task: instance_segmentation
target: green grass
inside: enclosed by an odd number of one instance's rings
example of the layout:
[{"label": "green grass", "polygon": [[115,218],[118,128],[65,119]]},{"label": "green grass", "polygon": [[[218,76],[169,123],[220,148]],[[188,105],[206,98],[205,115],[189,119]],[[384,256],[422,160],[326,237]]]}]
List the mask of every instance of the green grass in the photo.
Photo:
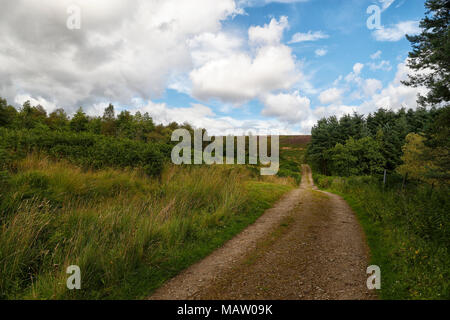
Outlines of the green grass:
[{"label": "green grass", "polygon": [[406,190],[402,190],[396,185],[383,190],[373,178],[365,177],[341,178],[326,177],[315,175],[316,184],[321,188],[342,196],[349,204],[355,212],[366,233],[368,243],[371,250],[371,264],[380,266],[381,270],[382,288],[378,293],[382,299],[450,299],[450,294],[448,281],[450,264],[450,257],[448,252],[450,235],[449,214],[450,210],[447,198],[448,193],[444,190],[431,190],[425,186],[411,186]]},{"label": "green grass", "polygon": [[[2,181],[2,193],[0,197],[0,298],[7,299],[135,299],[144,298],[166,281],[190,265],[203,258],[256,220],[259,216],[285,193],[293,188],[292,179],[272,177],[265,178],[252,176],[245,166],[193,166],[185,167],[167,166],[160,178],[150,178],[139,170],[109,169],[94,171],[82,169],[64,161],[56,162],[37,156],[30,156],[14,165],[15,171],[8,173]],[[82,290],[69,291],[66,287],[66,268],[70,265],[79,265],[81,270]]]},{"label": "green grass", "polygon": [[280,136],[280,168],[277,176],[284,177],[292,177],[298,185],[301,181],[301,165],[305,163],[305,157],[306,147],[308,140],[308,136]]}]

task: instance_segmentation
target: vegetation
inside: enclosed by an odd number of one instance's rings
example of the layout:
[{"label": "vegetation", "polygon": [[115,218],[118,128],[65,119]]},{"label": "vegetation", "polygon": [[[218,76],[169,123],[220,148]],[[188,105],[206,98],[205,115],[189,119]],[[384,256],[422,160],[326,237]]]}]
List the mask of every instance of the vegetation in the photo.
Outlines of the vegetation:
[{"label": "vegetation", "polygon": [[427,0],[425,6],[427,9],[427,15],[420,23],[422,31],[419,35],[411,36],[406,36],[412,45],[413,49],[409,56],[408,66],[413,70],[422,72],[413,75],[409,75],[409,80],[403,83],[414,87],[423,85],[430,89],[426,96],[420,97],[419,102],[423,105],[436,105],[450,102],[450,62],[448,57],[450,56],[450,2],[447,0]]},{"label": "vegetation", "polygon": [[[253,221],[278,198],[294,186],[289,179],[271,178],[271,182],[255,177],[244,167],[221,166],[201,167],[185,167],[167,166],[159,179],[149,177],[136,169],[122,169],[84,170],[65,161],[54,162],[50,158],[35,154],[16,162],[17,173],[12,173],[2,186],[2,208],[0,240],[0,294],[2,298],[64,299],[69,298],[139,298],[149,294],[166,280],[218,247]],[[69,291],[64,284],[67,278],[66,269],[68,265],[79,265],[82,271],[82,290]]]},{"label": "vegetation", "polygon": [[[347,116],[338,121],[335,117],[321,120],[312,132],[312,141],[307,150],[307,158],[316,172],[315,177],[316,184],[320,187],[342,195],[353,208],[365,230],[372,253],[372,264],[380,266],[382,273],[382,284],[381,297],[387,299],[450,299],[448,283],[450,257],[448,251],[450,244],[450,206],[448,201],[449,187],[449,149],[448,122],[450,107],[437,108],[393,112],[381,109],[366,118],[357,115]],[[344,128],[351,122],[352,131]],[[384,169],[388,174],[384,184]]]},{"label": "vegetation", "polygon": [[347,115],[338,120],[335,116],[319,120],[312,130],[312,140],[307,151],[307,160],[312,166],[314,170],[326,175],[334,175],[345,176],[358,175],[381,174],[385,169],[391,174],[402,162],[402,148],[405,143],[406,136],[410,133],[422,134],[432,136],[438,134],[441,129],[434,129],[432,124],[448,116],[448,108],[439,109],[435,108],[427,109],[422,107],[416,110],[410,110],[401,109],[396,112],[391,110],[381,109],[365,118],[360,114]]},{"label": "vegetation", "polygon": [[382,268],[382,284],[381,297],[388,299],[450,299],[450,292],[448,284],[450,258],[449,253],[450,241],[450,206],[448,201],[450,170],[450,138],[449,125],[450,121],[449,68],[449,32],[450,12],[449,1],[426,0],[427,16],[421,21],[422,34],[408,37],[413,46],[409,61],[409,67],[421,73],[412,75],[405,84],[413,86],[425,85],[429,90],[427,97],[420,97],[418,102],[424,106],[414,111],[401,109],[397,112],[381,109],[365,118],[357,114],[345,116],[339,120],[335,117],[320,120],[312,130],[312,141],[307,150],[307,159],[316,172],[315,179],[318,186],[340,194],[348,201],[357,214],[366,232],[372,255],[372,263]]},{"label": "vegetation", "polygon": [[450,288],[447,280],[450,275],[450,258],[448,250],[450,246],[450,221],[449,217],[450,207],[448,200],[448,189],[433,189],[429,184],[412,184],[402,187],[403,182],[401,178],[390,177],[388,186],[384,187],[378,178],[370,177],[331,177],[320,175],[315,175],[314,180],[319,187],[341,195],[349,203],[356,213],[365,231],[368,242],[371,249],[371,263],[381,268],[381,289],[378,293],[382,299],[450,299]]},{"label": "vegetation", "polygon": [[305,163],[305,153],[307,145],[310,140],[310,136],[281,136],[280,139],[280,166],[278,176],[283,177],[293,177],[298,185],[301,181],[301,170],[300,172],[301,165]]},{"label": "vegetation", "polygon": [[[0,275],[0,299],[125,299],[146,297],[164,282],[217,248],[254,221],[281,196],[294,187],[300,176],[299,170],[303,149],[291,150],[289,168],[283,167],[282,177],[261,177],[257,166],[174,166],[169,161],[173,145],[170,139],[172,131],[178,128],[193,130],[188,124],[155,125],[149,115],[131,114],[125,111],[116,116],[112,104],[107,107],[102,117],[88,117],[81,108],[70,119],[62,109],[47,115],[42,106],[32,106],[27,101],[19,111],[0,98]],[[82,271],[82,290],[69,291],[66,287],[66,268],[70,265],[78,265]]]}]

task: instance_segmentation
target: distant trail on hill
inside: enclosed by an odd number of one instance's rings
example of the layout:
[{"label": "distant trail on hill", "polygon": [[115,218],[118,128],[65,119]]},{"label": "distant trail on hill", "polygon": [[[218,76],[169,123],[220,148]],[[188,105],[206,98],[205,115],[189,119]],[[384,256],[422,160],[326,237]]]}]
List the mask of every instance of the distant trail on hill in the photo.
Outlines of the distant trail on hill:
[{"label": "distant trail on hill", "polygon": [[314,184],[309,166],[303,165],[303,174],[300,188],[294,190],[285,196],[272,208],[268,210],[252,225],[209,256],[169,281],[149,298],[155,300],[235,299],[256,300],[267,299],[282,300],[321,299],[376,299],[375,294],[367,289],[366,283],[367,279],[366,269],[369,265],[369,251],[363,231],[351,209],[343,199],[334,194],[318,191]]}]

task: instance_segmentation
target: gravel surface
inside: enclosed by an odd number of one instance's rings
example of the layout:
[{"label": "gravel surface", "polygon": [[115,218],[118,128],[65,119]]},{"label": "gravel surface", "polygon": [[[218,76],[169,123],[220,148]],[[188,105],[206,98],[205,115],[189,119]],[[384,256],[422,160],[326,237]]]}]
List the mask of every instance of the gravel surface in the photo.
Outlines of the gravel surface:
[{"label": "gravel surface", "polygon": [[376,299],[375,294],[367,289],[366,284],[367,277],[366,272],[369,259],[369,252],[362,229],[351,209],[343,199],[336,195],[320,191],[313,185],[310,167],[304,165],[301,187],[284,196],[273,208],[268,210],[255,223],[203,260],[189,268],[157,290],[150,298],[155,300],[200,299],[233,299],[258,300],[271,299],[275,300],[326,299]]}]

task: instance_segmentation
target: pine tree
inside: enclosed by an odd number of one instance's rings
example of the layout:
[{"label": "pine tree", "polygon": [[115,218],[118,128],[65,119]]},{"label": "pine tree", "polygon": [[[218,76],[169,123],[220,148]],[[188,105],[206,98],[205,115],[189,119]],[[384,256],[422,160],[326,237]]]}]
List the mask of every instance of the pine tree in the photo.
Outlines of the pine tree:
[{"label": "pine tree", "polygon": [[450,102],[450,30],[449,26],[450,18],[450,0],[426,0],[425,7],[427,8],[426,17],[419,23],[422,30],[421,34],[414,36],[407,36],[407,39],[411,42],[413,50],[409,54],[408,66],[417,73],[413,75],[409,75],[409,80],[402,82],[406,85],[415,87],[423,85],[430,89],[426,96],[421,96],[418,102],[422,105],[435,105]]}]

